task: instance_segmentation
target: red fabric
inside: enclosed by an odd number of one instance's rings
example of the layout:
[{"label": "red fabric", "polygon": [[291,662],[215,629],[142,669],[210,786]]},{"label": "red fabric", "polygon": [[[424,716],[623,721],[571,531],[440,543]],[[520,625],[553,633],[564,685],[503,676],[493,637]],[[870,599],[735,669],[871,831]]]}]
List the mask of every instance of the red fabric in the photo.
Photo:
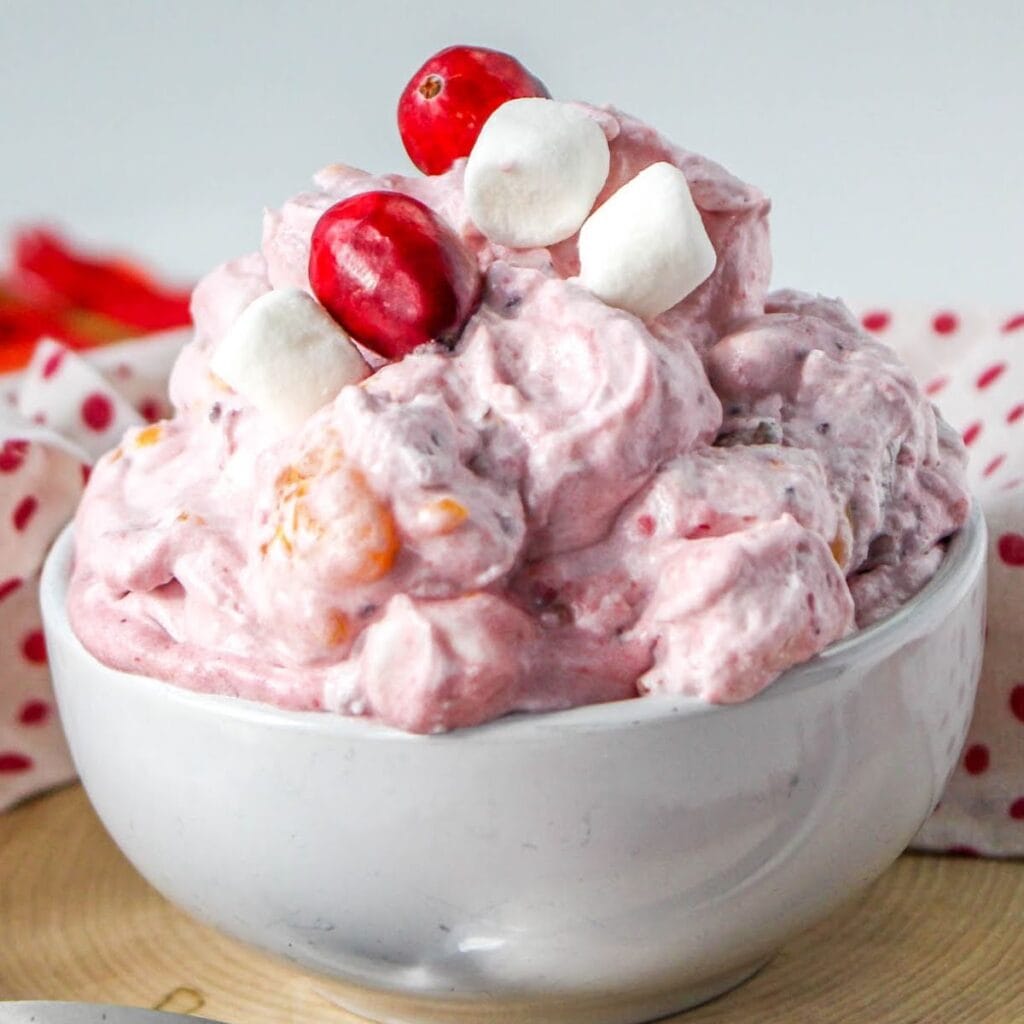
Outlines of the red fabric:
[{"label": "red fabric", "polygon": [[188,325],[190,289],[165,286],[128,261],[87,255],[73,248],[52,230],[33,226],[14,235],[10,265],[0,276],[0,374],[15,371],[26,366],[39,340],[44,337],[56,339],[78,351],[148,333]]}]

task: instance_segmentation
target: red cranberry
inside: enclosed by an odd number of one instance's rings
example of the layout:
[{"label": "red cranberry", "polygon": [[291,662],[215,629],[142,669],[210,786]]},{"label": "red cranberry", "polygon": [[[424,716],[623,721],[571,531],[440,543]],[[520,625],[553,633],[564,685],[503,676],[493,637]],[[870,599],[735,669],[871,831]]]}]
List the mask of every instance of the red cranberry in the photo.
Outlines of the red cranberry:
[{"label": "red cranberry", "polygon": [[454,161],[469,154],[483,125],[494,110],[508,100],[525,97],[550,97],[547,88],[512,56],[482,47],[452,46],[434,55],[416,72],[403,91],[398,104],[398,127],[405,147],[414,164],[426,174],[439,174],[448,170]]},{"label": "red cranberry", "polygon": [[420,201],[397,192],[375,191],[357,195],[333,205],[321,216],[312,233],[309,273],[312,289],[320,303],[352,337],[374,351],[391,359],[399,358],[431,340],[450,341],[460,331],[478,299],[481,277],[475,258],[438,216]]}]

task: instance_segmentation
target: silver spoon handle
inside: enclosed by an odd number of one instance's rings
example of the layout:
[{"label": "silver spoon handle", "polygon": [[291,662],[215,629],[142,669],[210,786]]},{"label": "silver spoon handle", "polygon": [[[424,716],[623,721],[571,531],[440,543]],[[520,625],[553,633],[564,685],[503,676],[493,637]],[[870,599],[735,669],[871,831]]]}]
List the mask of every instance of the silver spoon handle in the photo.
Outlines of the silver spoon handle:
[{"label": "silver spoon handle", "polygon": [[0,1024],[219,1024],[211,1019],[129,1007],[71,1002],[31,1001],[0,1002]]}]

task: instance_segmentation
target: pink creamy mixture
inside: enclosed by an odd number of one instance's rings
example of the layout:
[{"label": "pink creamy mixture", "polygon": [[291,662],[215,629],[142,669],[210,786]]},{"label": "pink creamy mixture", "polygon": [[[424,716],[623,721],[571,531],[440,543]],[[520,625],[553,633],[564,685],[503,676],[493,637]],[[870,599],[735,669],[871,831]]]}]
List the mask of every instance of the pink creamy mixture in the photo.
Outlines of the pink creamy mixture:
[{"label": "pink creamy mixture", "polygon": [[[942,557],[942,542],[966,520],[962,449],[893,354],[865,333],[839,302],[792,292],[767,294],[770,268],[767,198],[710,161],[672,147],[649,128],[615,111],[590,109],[611,141],[611,174],[598,203],[653,161],[670,161],[684,171],[717,254],[717,270],[693,295],[649,324],[603,303],[570,279],[578,268],[574,238],[547,249],[508,251],[483,239],[466,216],[461,181],[465,160],[435,178],[374,177],[342,165],[316,176],[316,186],[265,217],[262,250],[215,269],[194,291],[195,341],[181,354],[171,382],[175,419],[131,434],[97,466],[77,518],[70,612],[77,636],[101,662],[199,690],[375,718],[402,729],[427,733],[483,722],[516,710],[542,711],[663,691],[731,703],[752,697],[787,668],[899,606],[931,576]],[[458,232],[486,272],[484,299],[452,352],[434,345],[378,369],[286,436],[210,374],[207,363],[228,326],[250,301],[273,288],[307,285],[309,238],[320,213],[343,197],[380,187],[405,192],[427,203]]]}]

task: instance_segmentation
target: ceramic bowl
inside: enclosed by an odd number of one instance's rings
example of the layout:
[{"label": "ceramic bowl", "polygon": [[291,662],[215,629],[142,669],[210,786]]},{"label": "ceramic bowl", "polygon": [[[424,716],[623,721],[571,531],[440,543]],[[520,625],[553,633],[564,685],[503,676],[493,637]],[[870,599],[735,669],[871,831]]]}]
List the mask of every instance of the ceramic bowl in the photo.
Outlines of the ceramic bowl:
[{"label": "ceramic bowl", "polygon": [[985,528],[976,512],[925,589],[890,618],[833,646],[743,705],[709,706],[691,699],[652,697],[508,719],[428,738],[333,714],[288,712],[243,700],[200,694],[103,666],[86,652],[71,631],[65,606],[73,537],[65,531],[46,565],[41,592],[48,648],[63,723],[81,777],[100,818],[130,861],[170,900],[225,932],[339,981],[329,989],[345,1007],[379,1021],[523,1020],[616,1024],[652,1019],[706,1000],[749,977],[782,944],[875,879],[903,850],[937,802],[966,735],[983,645]]}]

